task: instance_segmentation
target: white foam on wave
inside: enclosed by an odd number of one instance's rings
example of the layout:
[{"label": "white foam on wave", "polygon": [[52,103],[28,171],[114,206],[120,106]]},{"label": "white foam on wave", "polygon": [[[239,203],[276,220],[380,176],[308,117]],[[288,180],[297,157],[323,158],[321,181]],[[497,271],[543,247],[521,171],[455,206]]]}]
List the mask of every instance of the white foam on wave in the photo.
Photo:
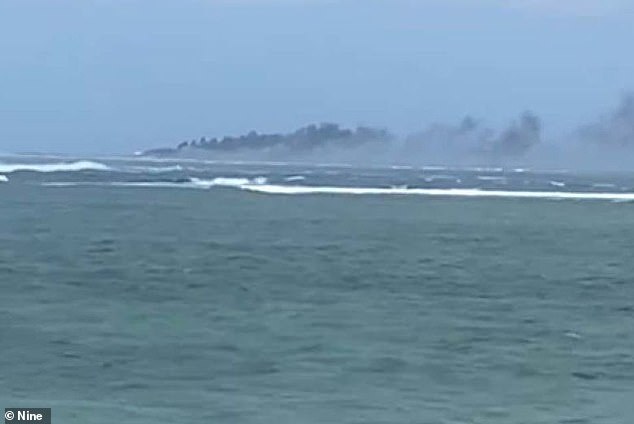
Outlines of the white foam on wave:
[{"label": "white foam on wave", "polygon": [[373,187],[306,186],[300,185],[283,185],[267,184],[266,178],[258,177],[253,179],[239,178],[218,177],[210,180],[191,178],[189,182],[53,182],[42,183],[43,186],[58,187],[91,186],[123,187],[172,188],[207,189],[214,187],[231,187],[247,191],[267,194],[290,195],[328,194],[341,195],[413,195],[447,197],[547,199],[560,200],[566,199],[579,200],[607,200],[615,202],[629,202],[634,201],[634,192],[619,193],[609,192],[580,192],[546,191],[489,190],[473,188],[453,188],[447,189],[425,188],[409,188],[405,185],[387,188]]},{"label": "white foam on wave", "polygon": [[436,166],[430,165],[428,166],[422,166],[421,169],[425,171],[438,171],[447,170],[448,168],[444,166]]},{"label": "white foam on wave", "polygon": [[81,160],[83,161],[67,162],[45,163],[0,163],[0,172],[5,173],[10,173],[18,171],[45,172],[68,172],[89,170],[106,171],[110,170],[111,168],[104,164],[97,162]]},{"label": "white foam on wave", "polygon": [[484,172],[497,173],[504,172],[504,168],[498,167],[459,167],[454,169],[458,170],[470,172]]},{"label": "white foam on wave", "polygon": [[294,176],[290,176],[285,178],[285,181],[290,181],[288,182],[297,181],[301,181],[305,180],[305,177],[300,175],[296,175]]},{"label": "white foam on wave", "polygon": [[549,181],[549,184],[556,187],[564,187],[567,185],[563,182],[555,181]]},{"label": "white foam on wave", "polygon": [[0,174],[0,182],[7,182],[9,181],[8,177],[5,176]]},{"label": "white foam on wave", "polygon": [[634,193],[603,193],[581,192],[555,192],[496,190],[466,189],[437,189],[397,187],[387,188],[317,186],[293,186],[262,184],[257,185],[251,184],[246,184],[239,187],[245,190],[270,194],[283,194],[290,195],[313,194],[370,195],[417,195],[451,197],[477,197],[502,198],[562,199],[593,200],[605,200],[634,201]]},{"label": "white foam on wave", "polygon": [[477,176],[477,179],[483,181],[503,182],[507,182],[507,178],[503,176]]},{"label": "white foam on wave", "polygon": [[129,171],[143,173],[160,173],[175,172],[182,171],[183,167],[180,165],[175,165],[173,166],[164,166],[160,167],[144,166],[134,166],[127,168],[123,168],[124,171]]},{"label": "white foam on wave", "polygon": [[251,184],[255,185],[262,184],[266,184],[266,178],[262,177],[257,177],[252,180],[245,178],[217,177],[210,180],[195,178],[190,179],[191,183],[198,186],[208,188],[217,186],[232,187],[240,187]]},{"label": "white foam on wave", "polygon": [[260,176],[253,179],[253,183],[256,184],[260,185],[265,184],[268,182],[267,178],[263,177]]},{"label": "white foam on wave", "polygon": [[206,189],[214,187],[230,187],[241,188],[247,186],[256,186],[266,184],[267,180],[263,177],[257,177],[253,179],[241,178],[218,177],[208,180],[190,177],[189,181],[180,182],[174,181],[142,181],[138,182],[132,181],[125,181],[95,182],[87,181],[83,182],[79,181],[71,182],[44,182],[40,185],[51,187],[78,187],[85,186],[108,187],[126,187],[155,188],[187,188]]}]

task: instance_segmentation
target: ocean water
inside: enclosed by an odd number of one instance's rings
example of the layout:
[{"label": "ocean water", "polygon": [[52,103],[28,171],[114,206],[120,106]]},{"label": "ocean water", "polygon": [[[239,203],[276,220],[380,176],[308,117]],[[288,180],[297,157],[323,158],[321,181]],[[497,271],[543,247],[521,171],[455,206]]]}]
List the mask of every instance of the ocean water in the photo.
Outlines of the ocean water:
[{"label": "ocean water", "polygon": [[625,174],[577,174],[566,171],[424,168],[352,168],[344,164],[330,165],[176,162],[100,159],[75,161],[52,158],[0,158],[0,255],[0,406],[52,407],[54,423],[375,423],[626,424],[634,421],[634,210],[634,176]]}]

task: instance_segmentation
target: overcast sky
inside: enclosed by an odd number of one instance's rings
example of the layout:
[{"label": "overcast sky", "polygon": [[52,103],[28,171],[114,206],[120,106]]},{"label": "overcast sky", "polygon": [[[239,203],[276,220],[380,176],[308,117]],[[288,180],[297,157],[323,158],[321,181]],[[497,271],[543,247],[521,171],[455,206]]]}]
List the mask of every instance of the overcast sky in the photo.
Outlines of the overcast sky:
[{"label": "overcast sky", "polygon": [[0,0],[0,151],[36,151],[90,153],[125,153],[149,147],[172,145],[186,139],[242,133],[254,129],[262,132],[291,130],[310,122],[333,121],[349,125],[365,124],[389,127],[398,133],[414,131],[436,121],[457,121],[467,113],[486,120],[493,126],[500,126],[527,108],[543,117],[547,136],[554,139],[580,122],[590,120],[613,106],[624,91],[634,89],[634,1],[604,0],[293,0]]}]

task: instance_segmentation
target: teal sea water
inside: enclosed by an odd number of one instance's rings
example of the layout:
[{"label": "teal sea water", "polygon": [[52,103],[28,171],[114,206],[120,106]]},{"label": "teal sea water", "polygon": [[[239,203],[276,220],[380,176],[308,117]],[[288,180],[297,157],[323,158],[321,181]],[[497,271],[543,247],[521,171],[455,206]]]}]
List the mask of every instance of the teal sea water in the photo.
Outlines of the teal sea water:
[{"label": "teal sea water", "polygon": [[[54,423],[375,423],[626,424],[634,421],[634,203],[628,201],[634,182],[629,175],[583,175],[495,169],[355,169],[344,167],[248,164],[99,162],[60,166],[58,160],[8,158],[0,166],[7,181],[0,185],[0,406],[52,407]],[[359,188],[381,189],[375,193],[359,192]]]}]

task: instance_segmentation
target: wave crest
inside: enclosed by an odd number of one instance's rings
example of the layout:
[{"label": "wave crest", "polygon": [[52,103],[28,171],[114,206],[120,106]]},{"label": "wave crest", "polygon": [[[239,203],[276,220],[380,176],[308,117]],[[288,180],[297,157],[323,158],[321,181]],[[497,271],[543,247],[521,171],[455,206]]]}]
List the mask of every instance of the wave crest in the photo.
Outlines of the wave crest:
[{"label": "wave crest", "polygon": [[77,161],[73,162],[41,163],[0,163],[0,172],[5,173],[10,173],[19,171],[42,172],[69,172],[90,170],[103,171],[111,170],[111,168],[104,164],[98,162],[88,161]]},{"label": "wave crest", "polygon": [[124,171],[128,171],[138,173],[150,173],[152,174],[157,173],[161,173],[178,172],[183,171],[184,168],[179,164],[172,166],[157,167],[147,166],[132,166],[128,168],[123,168]]},{"label": "wave crest", "polygon": [[240,188],[244,186],[251,185],[258,185],[266,183],[266,178],[262,177],[257,177],[252,180],[245,178],[217,177],[210,180],[195,178],[190,178],[190,182],[195,185],[200,187],[207,188],[218,186],[231,187],[236,187]]},{"label": "wave crest", "polygon": [[278,195],[302,195],[321,194],[344,195],[412,195],[446,197],[543,199],[600,200],[607,200],[617,202],[629,202],[634,201],[634,192],[585,192],[561,191],[490,190],[475,188],[414,188],[404,185],[389,187],[366,187],[322,186],[292,185],[268,184],[266,177],[257,177],[252,179],[235,177],[218,177],[211,179],[190,178],[180,181],[111,182],[46,182],[41,185],[57,187],[80,186],[140,187],[206,189],[217,187],[228,187],[251,192]]},{"label": "wave crest", "polygon": [[384,188],[319,186],[301,186],[271,185],[266,184],[258,185],[247,184],[239,187],[245,190],[269,194],[284,194],[289,195],[312,194],[369,195],[417,195],[451,197],[477,197],[500,198],[562,199],[593,200],[634,201],[634,193],[576,192],[532,191],[464,189],[433,189],[400,187]]}]

